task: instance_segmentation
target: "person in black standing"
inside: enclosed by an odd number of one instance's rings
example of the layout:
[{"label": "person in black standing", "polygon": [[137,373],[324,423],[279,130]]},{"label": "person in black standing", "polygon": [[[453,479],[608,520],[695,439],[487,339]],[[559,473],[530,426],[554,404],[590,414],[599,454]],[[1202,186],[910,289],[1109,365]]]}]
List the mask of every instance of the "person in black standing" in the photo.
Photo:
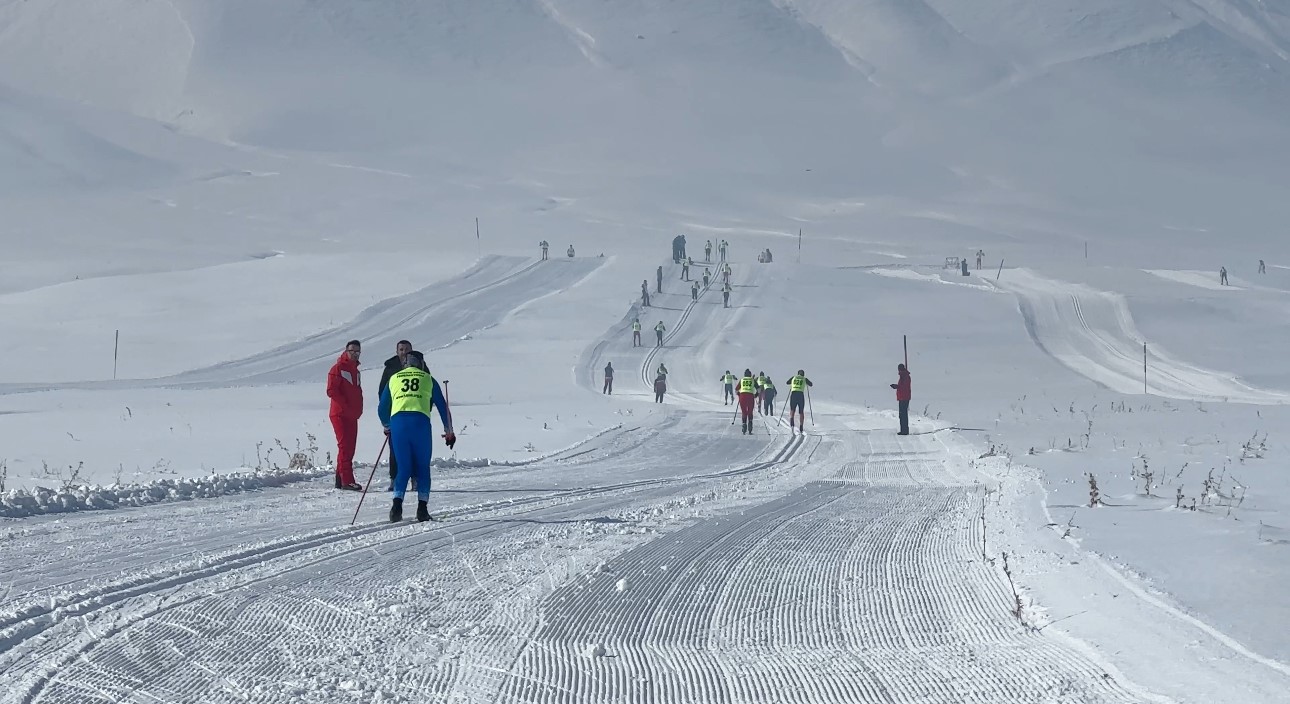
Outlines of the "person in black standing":
[{"label": "person in black standing", "polygon": [[614,370],[612,366],[612,362],[608,362],[604,370],[604,385],[602,393],[607,394],[612,394]]}]

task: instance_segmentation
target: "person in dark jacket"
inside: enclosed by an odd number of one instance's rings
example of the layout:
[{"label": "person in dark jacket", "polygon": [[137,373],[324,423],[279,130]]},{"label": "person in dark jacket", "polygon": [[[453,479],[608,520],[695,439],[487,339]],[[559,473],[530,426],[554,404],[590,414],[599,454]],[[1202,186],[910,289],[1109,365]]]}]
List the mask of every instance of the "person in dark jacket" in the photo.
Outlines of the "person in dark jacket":
[{"label": "person in dark jacket", "polygon": [[[385,361],[382,375],[377,387],[378,391],[386,388],[391,377],[403,369],[408,353],[412,351],[412,344],[407,340],[400,340],[396,345],[396,354]],[[397,464],[395,454],[391,452],[389,456],[389,472],[391,484],[388,490],[392,490],[394,481],[397,476]]]},{"label": "person in dark jacket", "polygon": [[614,370],[612,366],[612,362],[609,362],[604,369],[604,383],[602,391],[603,394],[612,394],[612,390],[614,374]]},{"label": "person in dark jacket", "polygon": [[666,392],[666,377],[660,374],[656,379],[654,383],[654,390],[657,403],[662,403]]},{"label": "person in dark jacket", "polygon": [[911,376],[903,363],[898,365],[898,382],[889,386],[895,390],[899,408],[900,435],[909,435],[908,409],[911,398]]}]

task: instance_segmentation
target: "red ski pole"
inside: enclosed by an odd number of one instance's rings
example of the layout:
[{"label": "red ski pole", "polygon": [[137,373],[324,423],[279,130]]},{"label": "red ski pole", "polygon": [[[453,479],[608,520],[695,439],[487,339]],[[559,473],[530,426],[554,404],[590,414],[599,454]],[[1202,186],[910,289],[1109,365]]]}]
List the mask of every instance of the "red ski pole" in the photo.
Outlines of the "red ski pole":
[{"label": "red ski pole", "polygon": [[367,482],[365,485],[353,518],[351,521],[351,526],[355,524],[356,520],[369,487],[374,477],[375,472],[381,458],[389,441],[388,434],[382,444],[376,460],[373,464],[371,473]]}]

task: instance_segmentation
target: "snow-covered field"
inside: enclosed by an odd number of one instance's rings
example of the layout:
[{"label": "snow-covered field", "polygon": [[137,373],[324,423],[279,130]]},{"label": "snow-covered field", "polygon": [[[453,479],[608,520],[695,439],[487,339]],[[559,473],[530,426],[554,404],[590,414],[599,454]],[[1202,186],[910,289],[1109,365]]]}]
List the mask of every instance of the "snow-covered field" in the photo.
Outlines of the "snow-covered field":
[{"label": "snow-covered field", "polygon": [[[507,0],[274,0],[0,0],[0,324],[6,348],[0,392],[0,702],[1232,702],[1287,702],[1290,689],[1290,440],[1290,335],[1290,197],[1283,177],[1290,141],[1290,7],[1237,0],[922,0]],[[391,524],[375,399],[381,364],[408,337],[448,387],[459,445],[436,448],[431,524]],[[347,339],[362,339],[366,403],[356,459],[376,479],[352,526],[358,495],[330,488],[335,448],[322,381]],[[804,436],[778,416],[758,416],[754,436],[740,435],[717,379],[747,367],[785,383],[801,367],[813,381]],[[695,300],[667,251],[680,232],[699,261],[705,239],[730,241],[731,307],[713,284]],[[898,437],[892,390],[908,338],[914,434]],[[663,290],[641,309],[638,288],[662,266]],[[670,368],[666,402],[652,402],[657,365]],[[613,395],[602,393],[603,367],[617,368]],[[947,265],[947,257],[969,258],[970,277]],[[636,315],[647,346],[630,345]]]}]

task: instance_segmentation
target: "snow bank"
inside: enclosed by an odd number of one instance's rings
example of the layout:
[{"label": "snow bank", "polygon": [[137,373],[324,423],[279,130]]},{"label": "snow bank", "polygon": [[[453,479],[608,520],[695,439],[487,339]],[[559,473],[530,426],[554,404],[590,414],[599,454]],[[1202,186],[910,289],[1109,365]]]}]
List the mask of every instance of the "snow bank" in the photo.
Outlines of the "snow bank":
[{"label": "snow bank", "polygon": [[[275,487],[332,476],[334,470],[331,466],[295,469],[263,469],[193,478],[166,479],[144,483],[116,484],[108,486],[82,485],[61,489],[42,487],[10,490],[0,495],[0,518],[22,518],[38,515],[134,507],[166,502],[211,498]],[[489,467],[495,463],[485,458],[455,459],[434,459],[432,465],[436,470]]]}]

